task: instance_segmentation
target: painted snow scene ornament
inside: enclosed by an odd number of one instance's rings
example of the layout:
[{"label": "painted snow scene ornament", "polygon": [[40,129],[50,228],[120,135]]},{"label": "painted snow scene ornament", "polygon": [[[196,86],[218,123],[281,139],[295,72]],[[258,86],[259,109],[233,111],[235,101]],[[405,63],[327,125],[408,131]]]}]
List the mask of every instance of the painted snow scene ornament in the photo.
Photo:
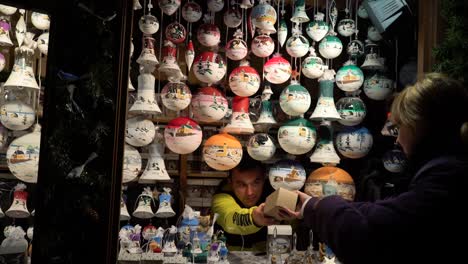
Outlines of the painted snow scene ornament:
[{"label": "painted snow scene ornament", "polygon": [[167,108],[173,111],[179,111],[187,108],[190,104],[192,96],[191,92],[189,88],[185,83],[181,82],[168,82],[163,88],[161,92],[161,97],[163,105]]},{"label": "painted snow scene ornament", "polygon": [[335,143],[339,152],[344,156],[348,158],[356,159],[361,158],[367,155],[371,149],[373,144],[373,137],[367,128],[363,127],[346,127],[345,129],[337,134]]},{"label": "painted snow scene ornament", "polygon": [[284,89],[280,95],[279,102],[281,108],[287,115],[294,116],[299,116],[305,113],[309,108],[311,104],[311,97],[307,89],[303,86],[296,80],[292,80],[290,84]]},{"label": "painted snow scene ornament", "polygon": [[207,3],[208,9],[212,12],[218,12],[222,10],[224,6],[224,0],[208,0]]},{"label": "painted snow scene ornament", "polygon": [[336,104],[336,108],[341,117],[341,119],[337,121],[342,125],[349,126],[355,126],[359,124],[363,121],[365,117],[367,112],[366,107],[363,101],[359,97],[353,96],[346,96],[348,97],[343,97],[338,100]]},{"label": "painted snow scene ornament", "polygon": [[393,149],[388,151],[383,155],[382,160],[384,166],[387,171],[394,173],[399,173],[403,172],[406,166],[407,162],[406,156],[405,155],[401,150],[397,149]]},{"label": "painted snow scene ornament", "polygon": [[343,91],[348,92],[353,92],[360,88],[364,82],[364,74],[360,68],[355,65],[353,61],[349,60],[343,64],[345,65],[339,69],[336,74],[336,83],[339,88]]},{"label": "painted snow scene ornament", "polygon": [[227,57],[232,60],[236,61],[244,59],[247,55],[248,53],[248,49],[247,44],[242,38],[243,34],[241,30],[239,28],[234,34],[234,38],[229,41],[227,43],[225,48]]},{"label": "painted snow scene ornament", "polygon": [[311,122],[303,118],[298,118],[285,123],[284,125],[279,128],[277,136],[278,136],[278,142],[282,149],[291,154],[296,155],[301,155],[306,153],[310,151],[314,147],[316,140],[316,130]]},{"label": "painted snow scene ornament", "polygon": [[217,25],[211,23],[210,21],[210,17],[209,15],[205,15],[205,23],[201,25],[198,29],[197,34],[197,39],[200,43],[202,45],[206,47],[212,47],[218,45],[220,41],[221,34],[219,29]]},{"label": "painted snow scene ornament", "polygon": [[340,20],[337,26],[337,30],[340,35],[344,37],[348,37],[354,34],[356,30],[356,25],[354,20],[347,18]]},{"label": "painted snow scene ornament", "polygon": [[241,11],[237,5],[235,6],[233,6],[226,11],[223,16],[223,20],[225,25],[230,28],[236,28],[240,26],[242,22],[242,15]]},{"label": "painted snow scene ornament", "polygon": [[266,133],[260,133],[254,135],[249,138],[247,145],[247,152],[253,159],[261,161],[265,161],[270,159],[274,156],[276,149],[275,145],[272,138]]},{"label": "painted snow scene ornament", "polygon": [[191,102],[192,110],[195,119],[202,122],[208,122],[206,123],[215,122],[221,120],[226,114],[228,110],[228,102],[224,94],[217,89],[213,87],[202,87],[193,98]]},{"label": "painted snow scene ornament", "polygon": [[270,56],[274,52],[275,46],[273,39],[268,35],[263,34],[257,36],[253,39],[251,43],[251,47],[252,53],[258,57],[263,58]]},{"label": "painted snow scene ornament", "polygon": [[40,30],[48,30],[50,27],[50,17],[46,14],[36,12],[32,12],[31,17],[31,21],[33,25],[33,26]]},{"label": "painted snow scene ornament", "polygon": [[367,38],[372,41],[377,42],[383,39],[382,35],[379,32],[376,27],[372,26],[370,26],[368,27]]},{"label": "painted snow scene ornament", "polygon": [[140,115],[141,116],[136,116],[127,120],[126,125],[126,133],[125,142],[135,147],[140,147],[148,145],[152,142],[155,136],[156,131],[153,122]]},{"label": "painted snow scene ornament", "polygon": [[158,0],[159,6],[163,12],[165,14],[169,16],[173,15],[181,5],[181,0]]},{"label": "painted snow scene ornament", "polygon": [[49,35],[49,33],[47,32],[45,32],[38,37],[37,42],[37,46],[41,53],[47,56],[48,54]]},{"label": "painted snow scene ornament", "polygon": [[243,152],[241,143],[233,136],[226,133],[222,133],[210,137],[206,141],[203,147],[203,158],[207,165],[216,170],[223,171],[229,170],[237,166],[240,162],[242,158]]},{"label": "painted snow scene ornament", "polygon": [[339,56],[343,50],[343,46],[341,40],[337,37],[333,35],[327,35],[320,41],[319,46],[319,51],[322,56],[327,59],[333,59]]},{"label": "painted snow scene ornament", "polygon": [[151,35],[156,33],[159,29],[159,22],[157,18],[150,13],[150,14],[142,16],[139,21],[139,28],[144,34]]},{"label": "painted snow scene ornament", "polygon": [[187,34],[185,27],[180,23],[178,22],[174,22],[170,24],[166,27],[166,29],[165,34],[166,38],[175,44],[180,44],[184,42],[186,38]]},{"label": "painted snow scene ornament", "polygon": [[292,57],[297,58],[302,57],[307,54],[309,50],[310,44],[308,40],[303,36],[301,31],[297,23],[293,29],[293,33],[286,43],[286,50],[288,54]]},{"label": "painted snow scene ornament", "polygon": [[137,149],[127,144],[125,144],[124,150],[123,171],[123,178],[122,183],[127,183],[136,179],[138,176],[142,166],[142,161],[141,156],[137,150]]},{"label": "painted snow scene ornament", "polygon": [[199,4],[195,2],[186,2],[183,7],[182,10],[182,16],[186,21],[190,23],[194,23],[201,19],[201,18],[203,14],[202,10]]},{"label": "painted snow scene ornament", "polygon": [[300,162],[292,160],[280,160],[270,167],[269,172],[269,180],[272,187],[277,191],[280,187],[292,191],[299,190],[303,187],[306,180],[306,173],[304,168]]},{"label": "painted snow scene ornament", "polygon": [[229,77],[229,86],[234,94],[241,96],[248,97],[254,95],[258,90],[260,86],[260,77],[258,73],[255,68],[251,67],[247,59],[240,62],[240,66],[234,69],[231,73]]},{"label": "painted snow scene ornament", "polygon": [[325,14],[319,12],[314,16],[314,20],[309,23],[306,29],[307,34],[313,41],[318,42],[320,41],[326,36],[330,29],[329,25],[324,21]]},{"label": "painted snow scene ornament", "polygon": [[264,69],[265,79],[274,84],[281,84],[287,81],[291,77],[292,69],[291,64],[278,53],[274,54],[264,65]]},{"label": "painted snow scene ornament", "polygon": [[205,51],[196,57],[194,61],[194,73],[197,79],[201,81],[210,85],[219,81],[223,78],[226,73],[227,69],[226,65],[222,57],[217,53],[209,51]]},{"label": "painted snow scene ornament", "polygon": [[193,120],[189,118],[183,117],[179,117],[170,121],[165,128],[164,133],[165,142],[167,147],[173,152],[180,154],[188,154],[194,152],[200,145],[202,141],[202,131],[200,126]]},{"label": "painted snow scene ornament", "polygon": [[302,71],[301,71],[304,76],[311,79],[315,79],[321,77],[323,74],[325,70],[325,66],[322,59],[316,55],[315,49],[312,45],[309,49],[310,52],[308,57],[306,57],[302,63]]},{"label": "painted snow scene ornament", "polygon": [[275,25],[277,20],[277,14],[275,9],[265,0],[260,0],[259,4],[253,7],[250,15],[250,19],[255,27],[260,29],[261,33],[268,34],[276,33]]},{"label": "painted snow scene ornament", "polygon": [[7,102],[1,106],[0,111],[0,121],[3,126],[11,130],[26,130],[34,124],[35,118],[35,110],[30,106],[18,100],[13,100]]},{"label": "painted snow scene ornament", "polygon": [[9,171],[17,178],[22,181],[30,183],[36,183],[37,181],[39,158],[40,149],[41,127],[39,124],[36,124],[32,133],[29,133],[25,135],[15,139],[11,142],[6,153],[6,158]]},{"label": "painted snow scene ornament", "polygon": [[347,46],[347,54],[352,58],[358,58],[363,56],[365,52],[364,45],[365,44],[361,41],[357,39],[354,39],[349,42]]},{"label": "painted snow scene ornament", "polygon": [[364,84],[364,89],[363,87],[364,92],[370,99],[377,100],[383,100],[387,98],[391,95],[393,91],[394,85],[393,81],[382,74],[378,72],[365,79]]},{"label": "painted snow scene ornament", "polygon": [[334,195],[338,195],[345,199],[349,201],[353,201],[356,193],[354,182],[350,174],[341,168],[328,166],[329,167],[322,167],[313,171],[308,177],[305,185],[304,192],[312,196],[317,197],[320,199],[327,196]]}]

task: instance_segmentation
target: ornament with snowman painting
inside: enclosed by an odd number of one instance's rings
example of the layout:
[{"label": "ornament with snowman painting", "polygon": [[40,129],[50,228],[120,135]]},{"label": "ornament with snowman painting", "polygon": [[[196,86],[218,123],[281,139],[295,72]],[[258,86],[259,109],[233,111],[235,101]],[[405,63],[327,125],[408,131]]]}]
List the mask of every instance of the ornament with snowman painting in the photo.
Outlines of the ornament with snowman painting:
[{"label": "ornament with snowman painting", "polygon": [[197,38],[200,44],[206,47],[212,47],[218,45],[220,41],[221,34],[218,26],[210,22],[211,18],[207,13],[204,18],[205,23],[201,25],[198,29],[197,34]]},{"label": "ornament with snowman painting", "polygon": [[243,152],[241,143],[235,137],[230,135],[226,133],[222,133],[210,137],[206,141],[203,147],[203,158],[207,165],[216,170],[223,171],[229,170],[237,166],[240,162],[242,158]]},{"label": "ornament with snowman painting", "polygon": [[281,84],[287,81],[291,77],[292,69],[291,64],[287,60],[282,57],[280,53],[275,53],[272,58],[267,61],[264,65],[263,70],[264,68],[265,79],[274,84]]},{"label": "ornament with snowman painting", "polygon": [[6,153],[6,158],[8,166],[9,171],[17,178],[22,181],[30,183],[36,183],[37,181],[40,148],[41,126],[37,123],[34,128],[33,132],[27,134],[16,139],[11,142]]},{"label": "ornament with snowman painting", "polygon": [[299,116],[304,114],[309,108],[311,104],[311,97],[307,89],[303,86],[296,80],[292,80],[290,84],[284,89],[280,95],[279,102],[281,109],[287,114],[291,116]]},{"label": "ornament with snowman painting", "polygon": [[242,21],[242,13],[238,5],[234,5],[226,11],[223,16],[223,20],[225,25],[230,28],[236,28],[241,25]]},{"label": "ornament with snowman painting", "polygon": [[298,24],[296,24],[292,30],[293,33],[286,43],[286,50],[288,54],[292,57],[297,58],[302,57],[307,54],[309,50],[310,44],[308,40],[303,36]]},{"label": "ornament with snowman painting", "polygon": [[169,149],[175,153],[180,154],[188,154],[194,152],[200,145],[202,141],[202,131],[200,126],[193,120],[189,118],[185,117],[179,117],[170,121],[165,128],[164,132],[164,136],[166,145]]},{"label": "ornament with snowman painting", "polygon": [[354,159],[358,159],[363,157],[367,155],[371,149],[373,144],[373,137],[367,128],[363,127],[346,127],[345,129],[337,134],[335,143],[339,152],[344,156],[348,158]]},{"label": "ornament with snowman painting", "polygon": [[399,173],[403,172],[406,166],[407,162],[406,155],[399,149],[395,148],[393,149],[388,151],[383,155],[382,160],[384,166],[387,171],[394,173]]},{"label": "ornament with snowman painting", "polygon": [[319,12],[318,13],[314,15],[314,20],[309,23],[306,29],[306,32],[309,37],[315,42],[319,42],[320,41],[326,36],[330,29],[329,25],[324,21],[324,19],[325,15],[323,13]]},{"label": "ornament with snowman painting", "polygon": [[300,190],[304,185],[306,178],[306,173],[304,168],[300,162],[292,160],[280,160],[270,167],[269,172],[269,180],[272,187],[276,190],[280,188],[284,188],[291,191]]},{"label": "ornament with snowman painting", "polygon": [[344,66],[339,69],[336,74],[336,83],[339,88],[343,91],[348,92],[353,92],[360,88],[364,81],[364,75],[361,69],[357,66],[356,66],[354,62],[350,60],[344,63]]},{"label": "ornament with snowman painting", "polygon": [[328,195],[338,195],[345,199],[349,201],[353,201],[356,193],[355,186],[354,182],[350,174],[344,170],[340,168],[332,166],[325,166],[317,169],[310,173],[305,184],[304,192],[315,197],[322,198]]},{"label": "ornament with snowman painting", "polygon": [[316,130],[311,122],[303,118],[299,118],[287,122],[279,128],[277,136],[278,136],[278,142],[282,149],[291,154],[296,155],[301,155],[306,153],[310,151],[314,147],[316,140]]},{"label": "ornament with snowman painting", "polygon": [[137,150],[137,149],[127,144],[125,144],[124,150],[123,171],[123,176],[122,183],[127,183],[132,181],[138,177],[139,173],[141,170],[142,165],[142,161],[141,156]]},{"label": "ornament with snowman painting", "polygon": [[181,82],[168,82],[163,88],[161,92],[161,96],[163,105],[167,108],[173,111],[179,111],[184,109],[189,106],[191,101],[192,95],[189,88],[185,83]]},{"label": "ornament with snowman painting", "polygon": [[313,46],[312,45],[309,49],[310,52],[308,57],[305,58],[302,64],[302,71],[301,71],[304,76],[311,79],[315,79],[321,77],[325,71],[325,67],[322,59],[316,55],[315,50]]},{"label": "ornament with snowman painting", "polygon": [[327,59],[333,59],[339,56],[343,50],[343,46],[341,40],[333,34],[337,34],[335,33],[326,36],[320,41],[319,46],[319,51],[322,56]]},{"label": "ornament with snowman painting", "polygon": [[201,18],[203,14],[202,10],[199,4],[195,2],[186,2],[183,7],[182,10],[182,16],[186,21],[190,23],[194,23],[201,19]]},{"label": "ornament with snowman painting", "polygon": [[258,90],[260,86],[260,77],[258,73],[255,68],[251,67],[247,60],[242,60],[239,67],[235,68],[231,73],[229,77],[229,86],[234,94],[241,96],[248,97],[254,95]]},{"label": "ornament with snowman painting", "polygon": [[232,60],[238,61],[243,59],[247,56],[248,52],[247,44],[242,38],[243,34],[241,30],[237,29],[233,36],[235,37],[229,41],[228,42],[225,48],[227,57]]},{"label": "ornament with snowman painting", "polygon": [[264,34],[256,36],[251,43],[251,47],[252,53],[258,57],[263,58],[270,56],[274,51],[275,45],[273,39],[268,35]]},{"label": "ornament with snowman painting", "polygon": [[363,90],[367,97],[374,100],[384,100],[389,97],[393,93],[394,85],[393,81],[384,75],[376,71],[374,74],[364,80],[364,86]]},{"label": "ornament with snowman painting", "polygon": [[217,53],[209,51],[205,51],[196,57],[194,61],[195,65],[194,72],[196,78],[202,82],[209,84],[215,83],[219,81],[223,78],[226,73],[227,68],[225,63],[222,57]]},{"label": "ornament with snowman painting", "polygon": [[247,152],[253,159],[261,161],[265,161],[270,159],[274,156],[276,149],[275,145],[272,138],[266,133],[258,133],[250,137],[247,144]]},{"label": "ornament with snowman painting", "polygon": [[346,96],[339,99],[336,104],[336,108],[341,117],[341,119],[337,121],[342,125],[349,126],[355,126],[359,124],[363,121],[365,117],[367,112],[365,104],[357,95],[347,94]]},{"label": "ornament with snowman painting", "polygon": [[193,98],[191,102],[192,107],[192,111],[195,119],[202,122],[208,122],[206,123],[215,122],[221,120],[226,114],[228,110],[228,102],[223,93],[217,89],[213,87],[202,87],[198,92]]}]

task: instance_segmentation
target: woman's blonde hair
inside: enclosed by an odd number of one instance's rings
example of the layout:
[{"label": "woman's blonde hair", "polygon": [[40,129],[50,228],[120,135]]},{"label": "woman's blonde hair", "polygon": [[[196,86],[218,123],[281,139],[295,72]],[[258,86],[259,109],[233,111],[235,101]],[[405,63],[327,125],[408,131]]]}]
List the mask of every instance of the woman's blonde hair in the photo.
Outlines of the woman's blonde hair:
[{"label": "woman's blonde hair", "polygon": [[[401,93],[397,95],[392,104],[391,113],[392,122],[398,125],[403,125],[409,127],[414,131],[417,129],[423,129],[425,133],[434,133],[432,140],[439,136],[441,141],[447,140],[447,137],[456,137],[456,141],[462,141],[468,145],[468,90],[461,83],[442,74],[438,73],[431,73],[424,76],[426,77],[415,84],[404,89]],[[454,138],[448,138],[449,141]]]}]

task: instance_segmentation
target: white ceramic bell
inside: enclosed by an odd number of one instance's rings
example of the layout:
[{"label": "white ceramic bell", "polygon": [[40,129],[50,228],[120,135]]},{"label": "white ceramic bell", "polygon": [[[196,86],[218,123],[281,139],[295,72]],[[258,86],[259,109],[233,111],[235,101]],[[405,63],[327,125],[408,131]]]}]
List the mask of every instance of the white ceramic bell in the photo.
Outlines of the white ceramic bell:
[{"label": "white ceramic bell", "polygon": [[157,18],[150,13],[145,15],[144,15],[140,18],[139,23],[139,28],[144,34],[151,35],[156,33],[159,29],[159,22]]},{"label": "white ceramic bell", "polygon": [[154,38],[147,36],[143,36],[143,47],[140,55],[136,62],[142,66],[149,68],[147,69],[148,73],[153,71],[155,66],[159,64],[159,62],[156,57],[154,47],[154,42],[155,42]]},{"label": "white ceramic bell", "polygon": [[316,42],[318,42],[322,40],[326,35],[329,31],[330,27],[329,26],[324,20],[325,15],[323,13],[319,12],[318,13],[314,15],[314,21],[311,21],[308,25],[306,29],[306,32],[309,37]]},{"label": "white ceramic bell", "polygon": [[266,83],[265,86],[261,99],[262,99],[262,105],[261,112],[259,117],[255,123],[255,125],[265,125],[267,126],[277,124],[277,123],[273,115],[272,103],[269,101],[271,96],[273,93],[269,84],[270,83]]},{"label": "white ceramic bell", "polygon": [[123,176],[122,183],[127,183],[132,181],[137,178],[141,169],[142,165],[142,161],[141,156],[136,148],[133,147],[127,144],[126,143],[124,147],[123,168]]},{"label": "white ceramic bell", "polygon": [[8,101],[0,107],[0,121],[3,126],[11,130],[25,130],[32,126],[34,123],[36,115],[35,114],[35,110],[29,105],[19,100],[11,100],[13,101]]},{"label": "white ceramic bell", "polygon": [[224,0],[207,0],[207,4],[208,10],[210,10],[212,12],[218,12],[222,10],[224,6]]},{"label": "white ceramic bell", "polygon": [[178,64],[176,59],[177,53],[177,48],[174,43],[173,43],[169,40],[164,40],[163,57],[162,61],[161,61],[159,66],[158,71],[165,74],[169,80],[170,79],[180,80],[183,75],[181,70]]},{"label": "white ceramic bell", "polygon": [[297,24],[296,25],[293,29],[293,33],[286,43],[286,50],[288,54],[292,57],[297,58],[305,56],[309,50],[310,44],[308,40],[302,34],[302,33]]},{"label": "white ceramic bell", "polygon": [[156,217],[161,218],[167,218],[175,216],[176,214],[172,208],[171,205],[172,195],[170,194],[171,190],[170,188],[163,188],[164,192],[159,195],[159,207],[156,213],[155,214]]},{"label": "white ceramic bell", "polygon": [[179,111],[187,108],[190,104],[192,96],[191,92],[189,88],[185,83],[181,82],[168,82],[163,88],[161,92],[161,96],[163,105],[167,108],[173,111]]},{"label": "white ceramic bell", "polygon": [[214,87],[202,87],[193,97],[191,103],[192,112],[196,120],[209,123],[218,121],[222,119],[226,114],[228,110],[228,102],[223,93]]},{"label": "white ceramic bell", "polygon": [[232,111],[233,111],[230,122],[221,130],[226,133],[237,134],[251,134],[254,132],[254,128],[250,120],[249,113],[249,97],[235,96],[232,103]]},{"label": "white ceramic bell", "polygon": [[292,17],[291,16],[291,21],[295,23],[303,23],[311,21],[307,14],[305,8],[305,0],[295,0],[294,5],[294,13]]},{"label": "white ceramic bell", "polygon": [[268,175],[271,186],[277,191],[280,187],[292,191],[299,190],[303,187],[306,180],[306,173],[304,168],[300,162],[293,160],[288,160],[284,159],[277,162],[272,166],[270,167]]},{"label": "white ceramic bell", "polygon": [[287,122],[280,127],[277,135],[279,143],[282,149],[291,154],[296,155],[301,155],[306,153],[310,151],[314,146],[316,142],[316,132],[315,128],[311,122],[303,118],[299,118]]},{"label": "white ceramic bell", "polygon": [[375,53],[370,53],[366,55],[366,58],[364,62],[361,66],[362,69],[367,70],[383,70],[384,68],[384,66],[379,59],[378,55]]},{"label": "white ceramic bell", "polygon": [[268,35],[264,34],[256,36],[251,43],[251,47],[252,53],[258,57],[264,58],[269,56],[274,52],[275,46],[273,39]]},{"label": "white ceramic bell", "polygon": [[251,67],[247,60],[243,60],[240,62],[240,66],[234,69],[229,76],[229,86],[232,91],[235,95],[247,97],[254,95],[258,90],[260,86],[260,77],[258,73],[255,68]]},{"label": "white ceramic bell", "polygon": [[224,76],[226,74],[227,68],[226,64],[223,58],[217,53],[209,51],[205,51],[196,57],[194,61],[194,74],[196,78],[202,82],[206,83],[209,85],[217,82],[221,80]]},{"label": "white ceramic bell", "polygon": [[207,139],[203,146],[202,154],[204,160],[208,166],[216,170],[222,171],[226,171],[231,169],[235,167],[239,164],[241,160],[243,155],[243,151],[242,146],[238,139],[233,136],[226,133],[222,133],[214,135]]},{"label": "white ceramic bell", "polygon": [[49,35],[49,33],[47,32],[45,32],[38,37],[37,42],[37,46],[38,48],[41,52],[42,53],[47,56],[48,54]]},{"label": "white ceramic bell", "polygon": [[247,152],[253,159],[261,161],[265,161],[270,159],[275,155],[276,147],[272,139],[268,134],[264,133],[258,133],[260,134],[255,134],[250,137],[247,144]]},{"label": "white ceramic bell", "polygon": [[266,62],[263,67],[265,79],[274,84],[281,84],[287,81],[291,77],[292,69],[291,64],[278,53],[275,53],[273,57]]},{"label": "white ceramic bell", "polygon": [[173,15],[181,5],[181,0],[159,0],[158,2],[159,6],[163,12],[165,14],[169,16]]},{"label": "white ceramic bell", "polygon": [[281,18],[278,30],[277,37],[281,48],[282,47],[283,47],[287,39],[288,31],[287,25],[284,19],[285,18]]},{"label": "white ceramic bell", "polygon": [[1,4],[3,5],[0,5],[0,12],[6,15],[14,15],[12,14],[16,13],[17,9],[16,7],[5,5]]},{"label": "white ceramic bell", "polygon": [[189,118],[185,117],[179,117],[170,121],[166,126],[164,132],[164,136],[167,147],[172,151],[178,154],[188,154],[194,152],[200,145],[202,141],[202,130],[200,126],[193,120]]},{"label": "white ceramic bell", "polygon": [[364,92],[369,99],[378,100],[384,100],[392,94],[394,89],[394,85],[393,81],[384,75],[378,72],[375,73],[364,80]]},{"label": "white ceramic bell", "polygon": [[343,46],[341,40],[337,37],[333,35],[327,35],[320,41],[319,46],[319,51],[322,56],[327,59],[333,59],[339,56],[343,50]]},{"label": "white ceramic bell", "polygon": [[165,147],[163,134],[157,129],[155,138],[148,148],[149,150],[149,156],[147,164],[145,170],[140,178],[138,182],[146,184],[152,183],[156,183],[156,181],[167,181],[172,180],[166,170],[164,159],[164,149]]},{"label": "white ceramic bell", "polygon": [[227,27],[232,28],[236,28],[240,26],[242,22],[242,14],[238,6],[237,5],[230,8],[224,13],[223,18],[224,23]]},{"label": "white ceramic bell", "polygon": [[152,192],[150,188],[146,187],[137,199],[138,199],[138,206],[132,214],[134,217],[142,219],[149,219],[155,216],[154,211],[153,213],[151,205],[153,201],[153,196]]},{"label": "white ceramic bell", "polygon": [[122,221],[127,221],[131,218],[129,213],[127,209],[126,200],[124,197],[121,197],[120,210],[120,215],[119,220]]},{"label": "white ceramic bell", "polygon": [[367,128],[363,127],[346,127],[345,130],[339,132],[336,137],[336,145],[339,152],[344,156],[349,158],[356,159],[361,158],[367,155],[371,149],[373,144],[373,137]]},{"label": "white ceramic bell", "polygon": [[26,218],[30,216],[30,214],[27,207],[27,203],[28,193],[24,190],[26,189],[26,185],[22,183],[18,183],[14,188],[13,201],[10,207],[5,213],[8,217],[13,218]]},{"label": "white ceramic bell", "polygon": [[252,8],[254,4],[252,3],[255,1],[251,0],[242,0],[241,4],[240,5],[241,8],[243,9],[247,9]]},{"label": "white ceramic bell", "polygon": [[227,57],[232,60],[241,60],[245,58],[247,56],[248,52],[247,44],[242,38],[243,34],[241,30],[239,29],[238,28],[234,34],[234,38],[229,41],[226,45],[225,49]]},{"label": "white ceramic bell", "polygon": [[320,135],[320,140],[319,140],[315,149],[313,153],[310,157],[310,161],[316,163],[320,163],[325,166],[333,165],[339,164],[340,159],[335,150],[333,143],[333,131],[331,121],[322,121],[319,129],[322,128]]},{"label": "white ceramic bell", "polygon": [[9,17],[1,16],[0,17],[0,46],[6,46],[8,47],[13,46],[13,43],[10,37],[10,31],[11,25],[9,19]]},{"label": "white ceramic bell", "polygon": [[6,156],[8,167],[11,173],[17,178],[24,182],[31,183],[36,183],[37,181],[39,162],[40,144],[41,132],[41,127],[38,123],[34,127],[33,132],[29,133],[17,138],[11,142],[9,146],[7,151]]},{"label": "white ceramic bell", "polygon": [[340,20],[338,24],[337,29],[338,32],[341,36],[348,37],[354,34],[356,30],[356,25],[354,20],[347,18]]},{"label": "white ceramic bell", "polygon": [[201,18],[203,14],[202,10],[199,4],[195,2],[186,2],[183,7],[182,10],[182,16],[186,21],[190,23],[194,23],[201,19]]},{"label": "white ceramic bell", "polygon": [[192,67],[195,56],[195,52],[192,40],[189,40],[185,53],[185,60],[187,65],[188,71],[189,73]]},{"label": "white ceramic bell", "polygon": [[259,4],[253,7],[250,16],[253,26],[260,29],[263,34],[269,34],[276,33],[276,30],[274,26],[276,24],[277,16],[276,10],[267,2],[264,0],[260,0]]},{"label": "white ceramic bell", "polygon": [[15,48],[15,62],[12,70],[7,80],[4,85],[4,88],[9,88],[16,87],[23,88],[40,89],[35,78],[34,73],[33,67],[34,61],[34,50],[24,46]]},{"label": "white ceramic bell", "polygon": [[152,114],[161,113],[160,109],[155,98],[154,86],[155,84],[155,76],[150,73],[143,73],[138,76],[138,85],[137,98],[129,110],[130,113],[141,114]]},{"label": "white ceramic bell", "polygon": [[15,29],[15,35],[18,43],[18,47],[21,47],[23,43],[25,37],[26,31],[26,24],[24,19],[24,15],[21,15],[16,24]]},{"label": "white ceramic bell", "polygon": [[326,67],[325,66],[322,59],[316,55],[315,50],[313,46],[312,45],[309,49],[310,52],[308,57],[305,58],[302,64],[302,68],[301,71],[304,76],[311,79],[315,79],[320,77],[322,76],[324,72]]},{"label": "white ceramic bell", "polygon": [[312,120],[326,120],[335,121],[341,119],[341,118],[335,107],[333,92],[335,76],[334,70],[326,69],[323,75],[319,80],[320,96],[317,102],[315,109],[310,118]]},{"label": "white ceramic bell", "polygon": [[139,1],[140,0],[133,0],[133,8],[134,10],[138,10],[142,9],[142,7]]},{"label": "white ceramic bell", "polygon": [[348,60],[336,73],[336,84],[342,91],[347,92],[353,92],[359,89],[362,85],[364,81],[364,74],[360,68],[356,66],[352,60]]},{"label": "white ceramic bell", "polygon": [[177,22],[174,22],[166,26],[165,34],[166,38],[175,44],[180,44],[184,42],[186,38],[187,34],[187,32],[185,28],[181,23]]},{"label": "white ceramic bell", "polygon": [[152,121],[148,119],[141,115],[138,115],[127,120],[126,127],[126,133],[125,142],[135,147],[140,147],[148,145],[152,142],[155,136],[155,127]]},{"label": "white ceramic bell", "polygon": [[281,94],[279,99],[279,103],[281,108],[287,115],[294,116],[299,116],[304,114],[309,108],[311,104],[311,97],[307,89],[303,86],[296,80],[292,80],[290,84],[285,88],[283,90]]},{"label": "white ceramic bell", "polygon": [[341,117],[341,119],[337,121],[342,125],[349,126],[355,126],[359,124],[363,121],[365,117],[367,112],[366,107],[363,101],[359,97],[351,95],[347,95],[346,97],[342,97],[336,102],[336,106],[337,110]]}]

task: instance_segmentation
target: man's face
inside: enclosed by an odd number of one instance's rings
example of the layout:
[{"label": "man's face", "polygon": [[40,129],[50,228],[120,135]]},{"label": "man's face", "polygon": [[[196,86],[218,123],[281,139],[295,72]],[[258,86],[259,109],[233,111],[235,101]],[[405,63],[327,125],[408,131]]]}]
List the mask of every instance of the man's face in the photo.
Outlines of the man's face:
[{"label": "man's face", "polygon": [[255,206],[259,200],[262,194],[264,185],[264,175],[262,175],[261,171],[256,169],[248,170],[241,172],[236,169],[233,169],[231,175],[231,183],[233,191],[236,196],[242,203],[247,208]]}]

